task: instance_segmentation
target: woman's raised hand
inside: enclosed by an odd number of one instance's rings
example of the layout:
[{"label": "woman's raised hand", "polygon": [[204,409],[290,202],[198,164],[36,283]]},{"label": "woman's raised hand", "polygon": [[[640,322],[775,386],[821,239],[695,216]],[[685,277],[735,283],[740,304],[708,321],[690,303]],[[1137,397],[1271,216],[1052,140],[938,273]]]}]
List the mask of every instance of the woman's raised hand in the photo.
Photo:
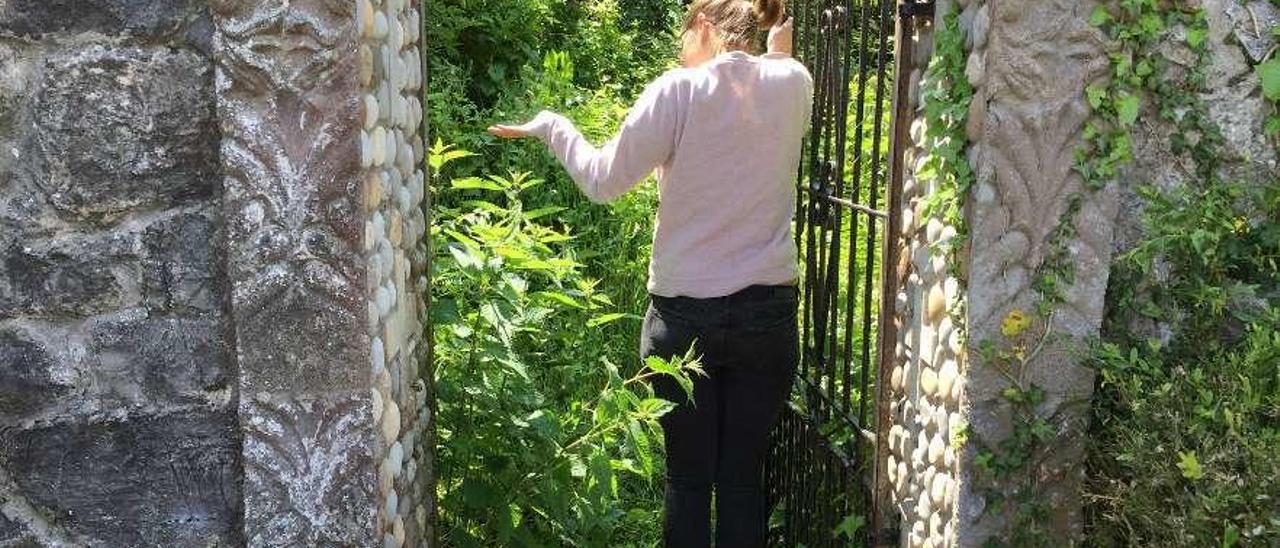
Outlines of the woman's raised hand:
[{"label": "woman's raised hand", "polygon": [[493,125],[488,128],[488,132],[498,137],[508,139],[513,139],[538,136],[541,128],[549,121],[550,113],[543,111],[528,122],[518,125],[509,125],[499,124]]},{"label": "woman's raised hand", "polygon": [[532,122],[520,125],[493,125],[488,128],[488,132],[498,137],[508,139],[514,139],[534,136],[532,126]]},{"label": "woman's raised hand", "polygon": [[767,43],[768,49],[768,53],[781,53],[787,55],[791,55],[793,51],[793,18],[787,17],[784,21],[775,26],[770,29]]}]

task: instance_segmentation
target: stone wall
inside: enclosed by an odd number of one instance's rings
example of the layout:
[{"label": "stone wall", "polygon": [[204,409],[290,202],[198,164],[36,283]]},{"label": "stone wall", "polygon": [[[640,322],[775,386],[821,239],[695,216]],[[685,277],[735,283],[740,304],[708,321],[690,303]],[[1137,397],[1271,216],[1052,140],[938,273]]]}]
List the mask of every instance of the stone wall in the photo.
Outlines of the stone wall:
[{"label": "stone wall", "polygon": [[428,520],[433,508],[420,502],[427,489],[428,474],[418,472],[430,463],[423,434],[430,420],[425,383],[420,379],[418,365],[426,358],[421,336],[427,309],[417,296],[427,292],[424,201],[426,189],[422,162],[425,151],[420,127],[424,119],[420,91],[424,80],[423,63],[418,45],[421,23],[418,9],[404,0],[357,0],[362,43],[359,48],[361,97],[361,165],[364,171],[361,202],[368,217],[365,225],[364,248],[368,269],[368,322],[371,347],[373,417],[380,430],[379,504],[379,529],[384,532],[384,546],[418,546],[418,539],[429,537]]},{"label": "stone wall", "polygon": [[404,0],[70,0],[0,3],[0,291],[0,545],[97,546],[420,546],[431,544],[430,425],[423,374],[426,271],[420,38],[419,5]]},{"label": "stone wall", "polygon": [[[1222,133],[1223,141],[1221,148],[1222,180],[1260,187],[1280,180],[1280,164],[1274,144],[1270,143],[1262,130],[1268,107],[1260,92],[1260,81],[1253,68],[1278,42],[1266,30],[1280,26],[1280,7],[1266,0],[1254,0],[1242,3],[1226,0],[1206,0],[1202,3],[1209,28],[1208,42],[1210,55],[1205,88],[1209,91],[1198,98],[1207,106],[1209,117]],[[1189,161],[1171,153],[1169,143],[1178,129],[1164,120],[1148,105],[1141,118],[1145,121],[1134,130],[1135,161],[1124,170],[1123,178],[1134,183],[1121,186],[1119,199],[1122,212],[1118,219],[1114,247],[1117,253],[1128,252],[1142,236],[1144,203],[1137,191],[1141,186],[1150,185],[1166,190],[1187,179]],[[1196,54],[1189,49],[1181,35],[1175,31],[1164,39],[1160,50],[1171,61],[1168,78],[1183,79],[1196,62]],[[1147,325],[1135,325],[1140,331],[1163,340],[1172,332],[1148,320],[1132,318]]]},{"label": "stone wall", "polygon": [[[901,217],[900,260],[896,270],[895,323],[894,359],[889,380],[890,418],[886,472],[895,506],[901,520],[902,546],[955,546],[956,533],[954,521],[960,464],[951,434],[963,424],[959,403],[964,387],[960,372],[968,367],[963,336],[962,284],[956,275],[944,246],[957,236],[957,228],[924,216],[927,197],[939,191],[937,178],[916,178],[928,156],[921,88],[929,84],[926,72],[931,58],[935,21],[920,17],[913,26],[912,54],[912,63],[906,75],[910,83],[909,105],[911,142],[903,150],[904,172]],[[971,9],[983,17],[989,17],[980,0],[972,0]],[[951,4],[944,1],[936,13],[944,14]]]},{"label": "stone wall", "polygon": [[240,543],[241,468],[235,409],[236,366],[229,319],[224,225],[221,219],[222,186],[209,13],[202,2],[81,1],[0,3],[0,545],[219,546]]}]

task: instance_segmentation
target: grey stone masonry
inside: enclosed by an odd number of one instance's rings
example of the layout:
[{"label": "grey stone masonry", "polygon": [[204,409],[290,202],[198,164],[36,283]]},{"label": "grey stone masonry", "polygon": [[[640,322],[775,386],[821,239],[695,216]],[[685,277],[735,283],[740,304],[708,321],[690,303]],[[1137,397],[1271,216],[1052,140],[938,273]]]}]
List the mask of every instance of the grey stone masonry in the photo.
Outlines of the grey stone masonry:
[{"label": "grey stone masonry", "polygon": [[0,546],[430,546],[432,517],[429,382],[423,378],[426,277],[424,141],[419,4],[398,0],[0,0]]},{"label": "grey stone masonry", "polygon": [[236,363],[233,357],[221,215],[222,186],[209,13],[198,1],[0,1],[0,546],[228,546],[240,543],[241,461],[235,414]]}]

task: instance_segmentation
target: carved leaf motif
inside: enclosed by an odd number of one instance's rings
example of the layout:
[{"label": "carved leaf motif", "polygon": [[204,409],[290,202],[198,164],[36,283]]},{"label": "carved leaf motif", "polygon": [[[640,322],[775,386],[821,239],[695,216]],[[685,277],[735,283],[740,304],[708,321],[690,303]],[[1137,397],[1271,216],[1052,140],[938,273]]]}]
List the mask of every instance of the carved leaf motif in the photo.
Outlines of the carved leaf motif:
[{"label": "carved leaf motif", "polygon": [[[999,61],[987,63],[989,86],[979,91],[978,100],[989,101],[976,172],[990,175],[985,182],[993,187],[996,201],[981,205],[975,233],[990,240],[992,244],[977,247],[973,261],[975,268],[999,278],[976,284],[983,297],[971,309],[973,323],[999,322],[993,316],[1013,306],[1030,291],[1032,274],[1045,258],[1049,236],[1065,211],[1069,196],[1083,189],[1083,181],[1074,170],[1074,154],[1090,112],[1082,96],[1083,87],[1103,74],[1107,65],[1100,34],[1078,13],[1088,13],[1081,0],[1057,0],[1027,4],[992,3],[1001,22],[993,28],[988,56]],[[1067,308],[1077,305],[1068,299]],[[1098,239],[1086,238],[1087,245]]]},{"label": "carved leaf motif", "polygon": [[[357,269],[361,239],[358,220],[350,206],[343,206],[354,198],[357,170],[354,128],[350,120],[341,118],[341,110],[318,109],[295,94],[280,94],[274,102],[277,108],[261,111],[237,102],[225,107],[223,152],[231,219],[229,230],[235,255],[232,276],[237,281],[236,302],[267,304],[290,295],[308,296],[356,307],[363,282]],[[288,303],[275,302],[277,307],[288,308]],[[330,215],[330,211],[348,212],[344,215]]]},{"label": "carved leaf motif", "polygon": [[309,401],[269,401],[257,398],[242,402],[242,414],[252,418],[244,423],[244,444],[245,490],[248,506],[255,509],[255,519],[248,520],[247,533],[250,545],[279,545],[302,546],[333,545],[356,546],[365,541],[362,537],[373,529],[372,459],[368,449],[372,434],[368,426],[373,421],[367,401],[353,397],[349,399]]}]

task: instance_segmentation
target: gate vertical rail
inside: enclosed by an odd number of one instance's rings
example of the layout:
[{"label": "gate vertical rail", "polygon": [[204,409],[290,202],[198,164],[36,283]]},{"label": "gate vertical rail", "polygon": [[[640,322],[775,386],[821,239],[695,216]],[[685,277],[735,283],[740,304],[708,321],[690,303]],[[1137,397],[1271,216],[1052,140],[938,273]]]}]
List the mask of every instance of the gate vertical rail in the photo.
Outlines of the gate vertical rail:
[{"label": "gate vertical rail", "polygon": [[908,84],[896,68],[910,65],[911,18],[931,13],[932,3],[890,0],[799,0],[792,4],[796,31],[796,56],[809,67],[814,79],[815,94],[809,135],[805,140],[798,180],[795,239],[803,257],[800,367],[792,400],[773,433],[766,476],[769,491],[771,544],[778,546],[878,546],[898,542],[883,471],[884,431],[888,426],[889,406],[880,381],[891,368],[894,334],[891,311],[894,304],[900,218],[902,179],[902,152],[908,135],[902,120],[909,119]]}]

